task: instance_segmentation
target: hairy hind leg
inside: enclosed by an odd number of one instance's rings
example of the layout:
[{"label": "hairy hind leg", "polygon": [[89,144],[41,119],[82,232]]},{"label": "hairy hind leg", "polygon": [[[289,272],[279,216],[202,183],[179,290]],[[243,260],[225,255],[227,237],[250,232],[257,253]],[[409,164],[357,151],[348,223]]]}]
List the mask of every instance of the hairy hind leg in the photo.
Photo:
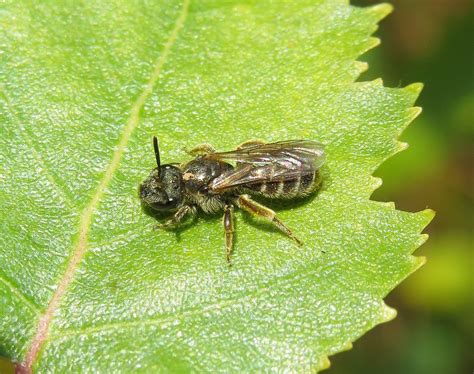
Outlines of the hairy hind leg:
[{"label": "hairy hind leg", "polygon": [[287,235],[292,239],[299,245],[303,244],[284,223],[277,218],[275,212],[269,208],[252,200],[248,195],[240,195],[236,200],[237,205],[241,208],[245,210],[253,215],[260,217],[270,222]]},{"label": "hairy hind leg", "polygon": [[223,221],[226,243],[226,258],[229,265],[232,265],[230,260],[233,247],[233,234],[234,230],[233,217],[233,206],[228,203],[224,208],[224,212]]}]

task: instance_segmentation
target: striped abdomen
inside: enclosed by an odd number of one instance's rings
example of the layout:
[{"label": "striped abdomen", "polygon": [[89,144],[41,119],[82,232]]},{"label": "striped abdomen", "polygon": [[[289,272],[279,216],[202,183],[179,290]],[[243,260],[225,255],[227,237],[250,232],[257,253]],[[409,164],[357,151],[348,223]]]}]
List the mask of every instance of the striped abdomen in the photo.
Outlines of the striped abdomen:
[{"label": "striped abdomen", "polygon": [[319,171],[317,169],[311,173],[302,175],[294,179],[272,180],[272,181],[250,184],[246,186],[250,193],[255,194],[255,193],[260,195],[272,198],[292,198],[300,196],[304,196],[314,191],[319,184]]}]

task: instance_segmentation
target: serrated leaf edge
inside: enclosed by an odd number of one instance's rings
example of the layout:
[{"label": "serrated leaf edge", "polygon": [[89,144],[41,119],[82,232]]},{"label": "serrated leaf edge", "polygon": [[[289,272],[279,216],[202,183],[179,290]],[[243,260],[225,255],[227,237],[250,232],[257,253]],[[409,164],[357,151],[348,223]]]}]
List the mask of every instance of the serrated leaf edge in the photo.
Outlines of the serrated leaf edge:
[{"label": "serrated leaf edge", "polygon": [[[168,53],[162,53],[156,65],[155,70],[150,79],[145,89],[137,100],[135,104],[143,103],[153,88],[154,83],[153,79],[157,79],[162,66],[166,59]],[[164,52],[168,47],[168,52],[184,22],[189,4],[189,0],[184,0],[183,5],[183,11],[177,21],[169,40],[165,45]],[[377,15],[380,21],[393,11],[393,6],[386,3],[382,3],[365,9]],[[390,307],[383,302],[379,319],[374,326],[391,320],[395,318],[397,314],[396,310]],[[31,346],[36,350],[31,357],[31,348],[28,353],[23,367],[30,371],[41,348],[40,346],[34,347],[36,336]],[[90,205],[97,205],[109,181],[105,179],[105,182],[100,184]],[[114,164],[117,168],[126,143],[121,142],[114,153],[111,165]],[[426,261],[426,257],[418,257],[410,255],[412,259],[413,266],[407,277],[423,265]],[[420,114],[422,108],[416,107],[407,109],[412,112],[410,118],[400,130],[400,135],[405,128]],[[409,91],[417,96],[421,91],[424,86],[420,83],[414,83],[401,89]],[[319,359],[322,364],[316,369],[317,371],[326,369],[330,367],[329,355],[323,355]],[[379,38],[375,37],[370,37],[366,47],[366,51],[378,46],[381,42]],[[355,65],[360,74],[364,72],[368,69],[368,64],[360,61],[354,61]],[[387,159],[406,149],[408,144],[397,140],[398,147]],[[426,227],[434,216],[434,212],[429,209],[414,214],[424,214],[427,218]],[[348,341],[336,352],[330,355],[351,349],[353,345],[352,341]],[[410,251],[413,252],[428,239],[428,234],[421,234],[419,243]],[[373,184],[374,190],[378,188],[382,185],[382,179],[377,177],[373,177]],[[394,202],[381,202],[379,203],[396,210]],[[126,127],[131,123],[129,131],[130,135],[134,128],[133,119],[129,118]],[[374,82],[383,86],[383,81],[379,77]],[[75,261],[70,259],[70,263],[79,263],[82,258],[82,255]],[[136,112],[132,108],[132,113],[131,117],[136,114],[138,122],[138,108]],[[85,209],[90,211],[90,216],[93,214],[94,206]],[[57,299],[58,304],[62,296],[60,293]],[[112,175],[115,169],[112,165],[111,170]],[[47,336],[45,336],[43,342],[47,340]],[[53,302],[54,296],[50,303],[50,306]],[[387,160],[385,158],[380,165]],[[83,222],[88,223],[87,219]],[[59,294],[57,290],[55,294]],[[41,320],[39,323],[41,327]]]},{"label": "serrated leaf edge", "polygon": [[[341,346],[337,351],[324,356],[321,359],[322,364],[319,368],[315,368],[315,372],[330,368],[331,364],[329,356],[352,349],[354,342],[361,337],[368,331],[377,325],[391,321],[397,316],[397,310],[389,306],[382,300],[382,304],[380,318],[373,326],[362,333],[352,341],[348,341]],[[381,166],[385,161],[408,148],[408,143],[400,141],[399,138],[403,132],[422,111],[422,107],[414,106],[407,109],[409,116],[404,125],[400,127],[398,132],[394,139],[398,146],[391,154],[381,161],[377,168]],[[422,256],[413,256],[412,253],[428,240],[429,235],[420,233],[420,239],[408,254],[412,267],[400,283],[426,263],[426,257]],[[392,12],[394,7],[390,4],[385,3],[366,8],[369,12],[373,12],[380,16],[379,21]],[[415,96],[414,101],[419,96],[424,86],[421,82],[415,82],[399,89],[410,93]],[[426,220],[421,231],[428,225],[435,216],[435,212],[430,209],[426,209],[413,214],[425,216]],[[383,183],[383,178],[372,176],[372,187],[374,191],[380,187]],[[369,66],[366,62],[355,61],[356,68],[362,73],[368,70]],[[367,50],[380,45],[380,38],[372,37],[367,45],[371,46]],[[376,202],[391,209],[396,210],[396,206],[394,202]],[[384,87],[382,78],[376,78],[371,82]]]}]

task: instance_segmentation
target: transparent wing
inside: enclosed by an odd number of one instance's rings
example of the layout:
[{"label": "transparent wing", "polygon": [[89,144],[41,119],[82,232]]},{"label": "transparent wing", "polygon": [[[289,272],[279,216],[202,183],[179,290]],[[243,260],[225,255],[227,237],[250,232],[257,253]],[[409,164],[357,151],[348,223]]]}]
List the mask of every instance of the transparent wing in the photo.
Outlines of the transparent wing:
[{"label": "transparent wing", "polygon": [[217,152],[208,154],[203,157],[210,159],[225,161],[235,161],[237,166],[233,169],[216,178],[211,185],[211,189],[215,191],[222,191],[227,189],[254,183],[277,181],[283,181],[297,178],[306,174],[312,173],[316,170],[321,167],[325,160],[324,147],[322,144],[312,141],[306,140],[290,140],[273,143],[249,145],[244,148],[226,152]]},{"label": "transparent wing", "polygon": [[243,148],[225,152],[215,152],[207,154],[203,157],[210,159],[228,161],[234,161],[244,163],[250,163],[256,165],[260,165],[271,164],[277,162],[294,162],[295,166],[308,163],[313,165],[317,168],[321,166],[324,162],[324,146],[320,143],[308,140],[288,140],[273,143],[263,144],[254,144]]}]

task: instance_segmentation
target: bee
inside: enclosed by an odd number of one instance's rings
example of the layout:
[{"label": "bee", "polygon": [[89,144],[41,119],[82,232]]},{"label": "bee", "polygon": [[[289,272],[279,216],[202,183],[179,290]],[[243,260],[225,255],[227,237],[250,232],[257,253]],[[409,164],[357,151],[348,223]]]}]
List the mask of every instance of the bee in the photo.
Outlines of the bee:
[{"label": "bee", "polygon": [[289,199],[307,195],[315,191],[319,183],[319,170],[325,160],[324,146],[320,143],[308,140],[291,140],[268,143],[257,141],[247,141],[231,151],[217,152],[210,144],[201,144],[187,152],[195,158],[190,161],[180,164],[175,163],[161,165],[160,154],[157,137],[152,137],[157,166],[139,187],[139,196],[142,203],[157,211],[166,211],[175,213],[164,223],[157,226],[166,229],[177,227],[186,216],[195,215],[199,207],[205,214],[213,214],[223,210],[223,221],[227,262],[230,266],[233,246],[234,218],[234,206],[242,209],[271,223],[299,245],[303,244],[286,225],[279,219],[274,211],[252,199],[251,194],[268,198],[280,198]]}]

